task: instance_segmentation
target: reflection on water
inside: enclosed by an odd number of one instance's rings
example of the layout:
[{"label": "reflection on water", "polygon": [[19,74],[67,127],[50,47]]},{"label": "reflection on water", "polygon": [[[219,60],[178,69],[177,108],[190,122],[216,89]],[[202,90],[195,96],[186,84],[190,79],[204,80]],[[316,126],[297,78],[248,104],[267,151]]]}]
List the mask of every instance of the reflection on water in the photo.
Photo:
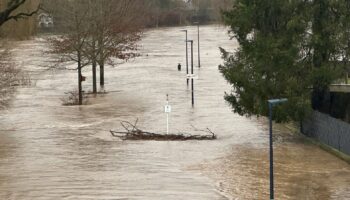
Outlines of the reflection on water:
[{"label": "reflection on water", "polygon": [[[184,27],[149,30],[142,42],[141,57],[114,68],[107,68],[106,73],[107,77],[105,89],[112,92],[89,99],[89,105],[78,107],[61,107],[61,99],[65,92],[76,88],[75,71],[46,71],[41,69],[48,59],[42,52],[47,48],[42,39],[20,42],[14,52],[19,66],[30,71],[36,84],[31,87],[19,89],[11,108],[0,113],[0,199],[175,199],[267,199],[268,184],[267,129],[264,121],[244,118],[233,114],[223,99],[223,94],[230,89],[219,73],[217,67],[221,62],[218,46],[234,49],[237,43],[228,40],[225,28],[205,25],[202,29],[202,69],[194,69],[199,78],[195,82],[196,108],[191,107],[191,94],[186,85],[185,72],[177,72],[177,63],[184,63],[184,33],[179,31]],[[304,143],[301,139],[280,131],[279,137],[284,139],[278,141],[276,147],[276,198],[281,199],[349,199],[350,169],[349,165],[312,145]],[[220,137],[215,141],[162,142],[148,141],[120,141],[110,136],[109,129],[121,129],[119,121],[139,119],[140,128],[156,132],[165,132],[165,115],[162,108],[166,94],[169,94],[173,112],[170,117],[171,132],[193,132],[192,125],[199,128],[209,127]],[[83,74],[89,78],[84,84],[84,91],[91,91],[91,78],[89,69],[85,69]],[[187,27],[190,31],[189,38],[196,38],[196,27]]]}]

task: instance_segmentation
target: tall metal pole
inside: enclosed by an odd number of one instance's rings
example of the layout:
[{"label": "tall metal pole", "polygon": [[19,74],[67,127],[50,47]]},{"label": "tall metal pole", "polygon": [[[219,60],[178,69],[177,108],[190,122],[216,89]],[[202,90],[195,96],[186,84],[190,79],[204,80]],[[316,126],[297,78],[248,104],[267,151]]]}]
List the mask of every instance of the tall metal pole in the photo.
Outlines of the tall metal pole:
[{"label": "tall metal pole", "polygon": [[200,68],[201,67],[200,56],[200,39],[199,26],[199,22],[198,22],[197,26],[198,30],[197,28],[198,36],[198,67]]},{"label": "tall metal pole", "polygon": [[[184,32],[185,32],[186,36],[185,44],[187,45],[185,45],[186,51],[186,75],[190,74],[189,73],[188,60],[188,41],[189,43],[188,38],[188,30],[180,30]],[[186,79],[187,85],[188,86],[189,84],[189,78]]]},{"label": "tall metal pole", "polygon": [[270,152],[270,200],[274,200],[274,174],[273,157],[273,145],[272,128],[272,110],[273,104],[271,103],[269,103],[269,124],[270,128],[269,132],[270,132],[269,138]]},{"label": "tall metal pole", "polygon": [[[188,39],[188,32],[189,31],[185,30],[186,36],[186,74],[187,72],[186,76],[189,72],[188,65],[188,41],[187,43]],[[189,80],[187,77],[187,87],[189,84]]]},{"label": "tall metal pole", "polygon": [[194,107],[194,80],[193,73],[194,75],[193,66],[193,40],[189,41],[191,42],[191,73],[192,77],[191,80],[191,84],[192,100],[192,107]]},{"label": "tall metal pole", "polygon": [[272,110],[274,105],[280,104],[288,101],[289,100],[285,98],[283,99],[272,99],[268,100],[269,112],[269,135],[270,159],[270,200],[274,200],[274,170],[273,159],[274,161],[273,152],[273,136],[272,134],[273,130],[272,128],[273,110]]}]

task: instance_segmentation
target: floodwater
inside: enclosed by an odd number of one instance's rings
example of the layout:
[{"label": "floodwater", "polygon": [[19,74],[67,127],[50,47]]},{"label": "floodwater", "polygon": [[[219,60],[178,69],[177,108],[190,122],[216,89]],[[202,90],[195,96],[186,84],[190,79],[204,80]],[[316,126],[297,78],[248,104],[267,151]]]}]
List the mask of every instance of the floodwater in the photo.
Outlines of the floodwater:
[{"label": "floodwater", "polygon": [[[39,38],[17,43],[13,53],[17,65],[30,73],[32,81],[32,86],[19,88],[10,107],[0,113],[0,199],[130,199],[173,200],[186,199],[193,200],[258,199],[268,199],[268,132],[266,120],[242,117],[233,113],[223,99],[224,91],[230,91],[230,87],[219,73],[217,67],[222,62],[218,47],[222,46],[233,51],[238,45],[229,39],[226,28],[215,26],[201,27],[201,39],[202,68],[198,69],[195,58],[195,74],[199,76],[195,81],[195,108],[191,107],[191,92],[186,85],[185,70],[185,53],[184,32],[179,31],[184,28],[190,31],[189,38],[196,40],[196,27],[184,27],[168,28],[147,31],[140,45],[141,56],[127,63],[121,64],[116,67],[107,67],[105,90],[110,93],[89,98],[88,105],[68,107],[62,106],[61,98],[76,87],[76,71],[45,70],[51,57],[43,52],[48,49],[45,40]],[[333,199],[350,199],[350,165],[282,128],[275,130],[276,199]],[[119,122],[123,120],[132,121],[139,119],[139,127],[147,131],[166,132],[166,116],[163,112],[167,94],[169,94],[172,111],[170,118],[170,132],[180,132],[197,133],[192,126],[201,129],[209,128],[218,135],[218,140],[212,141],[161,142],[153,141],[121,141],[110,136],[109,130],[123,130]],[[89,68],[83,72],[88,78],[84,85],[85,92],[91,90],[91,78]],[[182,63],[184,69],[180,72],[177,71],[177,63]],[[196,59],[196,42],[194,47]]]}]

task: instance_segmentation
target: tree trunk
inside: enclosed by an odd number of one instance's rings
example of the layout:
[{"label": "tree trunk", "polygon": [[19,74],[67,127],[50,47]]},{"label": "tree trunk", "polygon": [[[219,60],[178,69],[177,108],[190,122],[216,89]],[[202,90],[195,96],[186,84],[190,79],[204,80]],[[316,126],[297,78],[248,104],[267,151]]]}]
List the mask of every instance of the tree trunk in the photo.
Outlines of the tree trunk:
[{"label": "tree trunk", "polygon": [[181,27],[182,23],[182,14],[180,12],[179,17],[179,24]]},{"label": "tree trunk", "polygon": [[83,100],[82,89],[82,81],[81,66],[81,57],[79,52],[78,55],[78,90],[79,96],[78,94],[79,98],[79,105],[82,105]]},{"label": "tree trunk", "polygon": [[104,78],[104,65],[103,61],[100,65],[100,84],[101,88],[103,88],[105,83]]},{"label": "tree trunk", "polygon": [[96,71],[97,65],[96,61],[93,61],[92,66],[92,71],[93,87],[93,93],[96,94],[97,92],[97,80]]},{"label": "tree trunk", "polygon": [[96,72],[97,64],[97,56],[98,58],[96,46],[97,41],[96,37],[93,37],[92,42],[92,75],[93,89],[93,93],[96,94],[97,94],[97,76]]},{"label": "tree trunk", "polygon": [[98,63],[100,68],[100,88],[103,89],[105,83],[104,74],[104,66],[105,62],[104,55],[103,46],[104,48],[103,43],[103,35],[99,37],[98,42],[98,49],[100,50],[99,61]]}]

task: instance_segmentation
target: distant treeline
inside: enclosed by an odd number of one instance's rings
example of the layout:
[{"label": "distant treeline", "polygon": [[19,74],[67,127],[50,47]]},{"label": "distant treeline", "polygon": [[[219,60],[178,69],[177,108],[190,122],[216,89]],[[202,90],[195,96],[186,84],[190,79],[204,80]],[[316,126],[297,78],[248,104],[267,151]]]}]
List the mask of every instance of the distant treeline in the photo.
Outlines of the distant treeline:
[{"label": "distant treeline", "polygon": [[231,8],[233,0],[186,0],[188,1],[180,0],[151,0],[150,18],[147,26],[165,26],[184,25],[194,23],[192,22],[207,23],[217,22],[221,21],[221,10]]},{"label": "distant treeline", "polygon": [[[147,0],[148,4],[144,8],[146,15],[142,14],[142,19],[145,27],[174,26],[193,24],[193,22],[200,22],[201,24],[210,23],[216,23],[221,21],[221,10],[231,8],[233,0]],[[28,38],[28,37],[37,33],[38,23],[37,15],[32,17],[15,21],[14,20],[7,23],[0,29],[0,37],[10,37],[22,39]],[[62,31],[62,27],[64,27],[65,20],[64,11],[63,11],[56,7],[57,0],[28,0],[25,4],[19,8],[17,12],[35,10],[41,2],[43,9],[39,12],[44,12],[52,15],[54,22],[54,27],[51,31]],[[3,10],[6,6],[9,0],[0,0],[0,9]],[[138,0],[129,0],[133,2]],[[72,2],[71,0],[66,2]]]},{"label": "distant treeline", "polygon": [[[219,22],[221,19],[221,10],[226,9],[231,7],[233,0],[191,0],[187,1],[183,0],[148,0],[147,4],[144,8],[146,15],[142,14],[142,19],[145,27],[172,26],[185,25],[190,24],[195,21],[202,23],[208,23]],[[57,0],[42,0],[42,4],[46,11],[53,16],[55,26],[54,30],[61,31],[61,27],[62,27],[65,20],[64,12],[59,10],[55,5],[56,5]],[[136,0],[129,0],[132,1],[138,1]]]}]

